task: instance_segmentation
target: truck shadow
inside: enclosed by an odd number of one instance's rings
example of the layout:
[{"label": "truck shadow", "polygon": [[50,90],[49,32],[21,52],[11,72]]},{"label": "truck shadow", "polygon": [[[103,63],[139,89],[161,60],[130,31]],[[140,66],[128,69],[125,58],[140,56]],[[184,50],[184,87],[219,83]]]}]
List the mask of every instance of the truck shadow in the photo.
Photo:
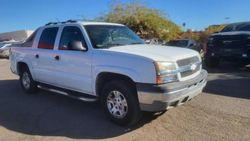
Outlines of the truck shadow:
[{"label": "truck shadow", "polygon": [[38,94],[32,95],[28,95],[24,93],[21,89],[17,80],[0,80],[0,126],[4,127],[10,130],[24,134],[32,135],[47,136],[62,136],[77,139],[102,139],[114,137],[122,135],[137,129],[158,117],[157,115],[145,114],[143,119],[136,126],[132,128],[121,127],[116,125],[107,119],[103,112],[102,113],[101,106],[97,103],[88,103],[73,99],[53,93],[44,91],[40,91]]},{"label": "truck shadow", "polygon": [[226,96],[240,98],[250,99],[250,94],[249,90],[250,86],[250,67],[248,66],[244,67],[240,67],[235,63],[227,62],[223,61],[219,66],[215,68],[211,68],[207,67],[204,64],[204,68],[208,71],[210,76],[207,84],[204,90],[204,92],[211,94]]},{"label": "truck shadow", "polygon": [[240,78],[226,79],[222,77],[223,78],[218,77],[220,78],[213,80],[209,80],[204,90],[205,93],[213,94],[218,95],[233,97],[238,98],[250,99],[250,91],[249,93],[250,85],[250,78]]}]

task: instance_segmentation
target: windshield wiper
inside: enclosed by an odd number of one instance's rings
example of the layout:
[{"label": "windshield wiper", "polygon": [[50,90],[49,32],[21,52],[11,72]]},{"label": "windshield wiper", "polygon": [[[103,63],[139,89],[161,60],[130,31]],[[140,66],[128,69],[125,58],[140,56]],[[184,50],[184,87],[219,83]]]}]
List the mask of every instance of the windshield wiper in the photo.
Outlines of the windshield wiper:
[{"label": "windshield wiper", "polygon": [[104,45],[107,47],[105,48],[115,47],[129,45],[142,44],[144,43],[138,42],[133,42],[135,43],[123,44],[116,43],[112,44],[108,44]]},{"label": "windshield wiper", "polygon": [[128,44],[129,45],[140,44],[144,44],[141,42],[136,42]]},{"label": "windshield wiper", "polygon": [[127,45],[125,44],[121,44],[115,43],[117,44],[107,44],[107,46],[111,47],[120,46]]}]

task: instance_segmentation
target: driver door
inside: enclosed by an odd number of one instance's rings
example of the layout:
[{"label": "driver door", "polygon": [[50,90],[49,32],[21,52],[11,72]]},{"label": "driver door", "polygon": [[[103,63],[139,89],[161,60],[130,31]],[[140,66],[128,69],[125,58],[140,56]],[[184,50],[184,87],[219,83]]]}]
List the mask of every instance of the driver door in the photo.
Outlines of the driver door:
[{"label": "driver door", "polygon": [[[56,79],[58,86],[61,87],[76,91],[85,93],[90,94],[92,93],[91,84],[91,55],[90,51],[87,50],[88,49],[85,41],[81,27],[75,26],[65,26],[63,29],[60,39],[58,49],[55,53],[55,56],[58,56],[58,59],[56,63],[55,62],[56,74],[57,78]],[[82,45],[86,48],[86,51],[71,50],[69,46],[72,42],[76,42],[74,41],[80,42],[78,41],[82,42]]]}]

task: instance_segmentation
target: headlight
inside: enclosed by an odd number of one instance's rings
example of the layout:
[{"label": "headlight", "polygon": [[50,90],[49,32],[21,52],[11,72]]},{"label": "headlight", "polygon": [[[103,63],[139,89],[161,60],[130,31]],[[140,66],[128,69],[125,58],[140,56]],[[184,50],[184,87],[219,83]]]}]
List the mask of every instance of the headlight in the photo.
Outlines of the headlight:
[{"label": "headlight", "polygon": [[161,84],[171,82],[177,81],[178,79],[176,70],[176,66],[175,63],[171,62],[155,62],[154,65],[155,63],[156,73],[157,73],[156,76],[156,84]]}]

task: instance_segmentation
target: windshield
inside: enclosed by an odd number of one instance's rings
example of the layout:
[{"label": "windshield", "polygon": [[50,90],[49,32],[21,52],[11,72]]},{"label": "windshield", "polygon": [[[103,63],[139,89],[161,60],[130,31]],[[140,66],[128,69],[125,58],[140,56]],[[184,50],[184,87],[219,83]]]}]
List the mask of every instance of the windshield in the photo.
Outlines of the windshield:
[{"label": "windshield", "polygon": [[246,24],[242,24],[239,26],[237,28],[238,31],[250,31],[250,23]]},{"label": "windshield", "polygon": [[136,44],[144,44],[144,41],[138,37],[135,33],[125,26],[104,25],[86,25],[88,26],[84,26],[89,36],[91,41],[94,48],[107,48],[115,46],[127,45]]},{"label": "windshield", "polygon": [[221,32],[225,32],[238,31],[250,31],[250,23],[242,23],[238,24],[231,24],[225,27]]},{"label": "windshield", "polygon": [[222,28],[221,32],[229,32],[234,30],[235,29],[235,25],[233,24],[229,25],[227,25],[223,30]]},{"label": "windshield", "polygon": [[170,42],[166,43],[166,45],[171,46],[183,47],[187,47],[188,45],[188,40],[171,40],[173,41],[168,41]]}]

